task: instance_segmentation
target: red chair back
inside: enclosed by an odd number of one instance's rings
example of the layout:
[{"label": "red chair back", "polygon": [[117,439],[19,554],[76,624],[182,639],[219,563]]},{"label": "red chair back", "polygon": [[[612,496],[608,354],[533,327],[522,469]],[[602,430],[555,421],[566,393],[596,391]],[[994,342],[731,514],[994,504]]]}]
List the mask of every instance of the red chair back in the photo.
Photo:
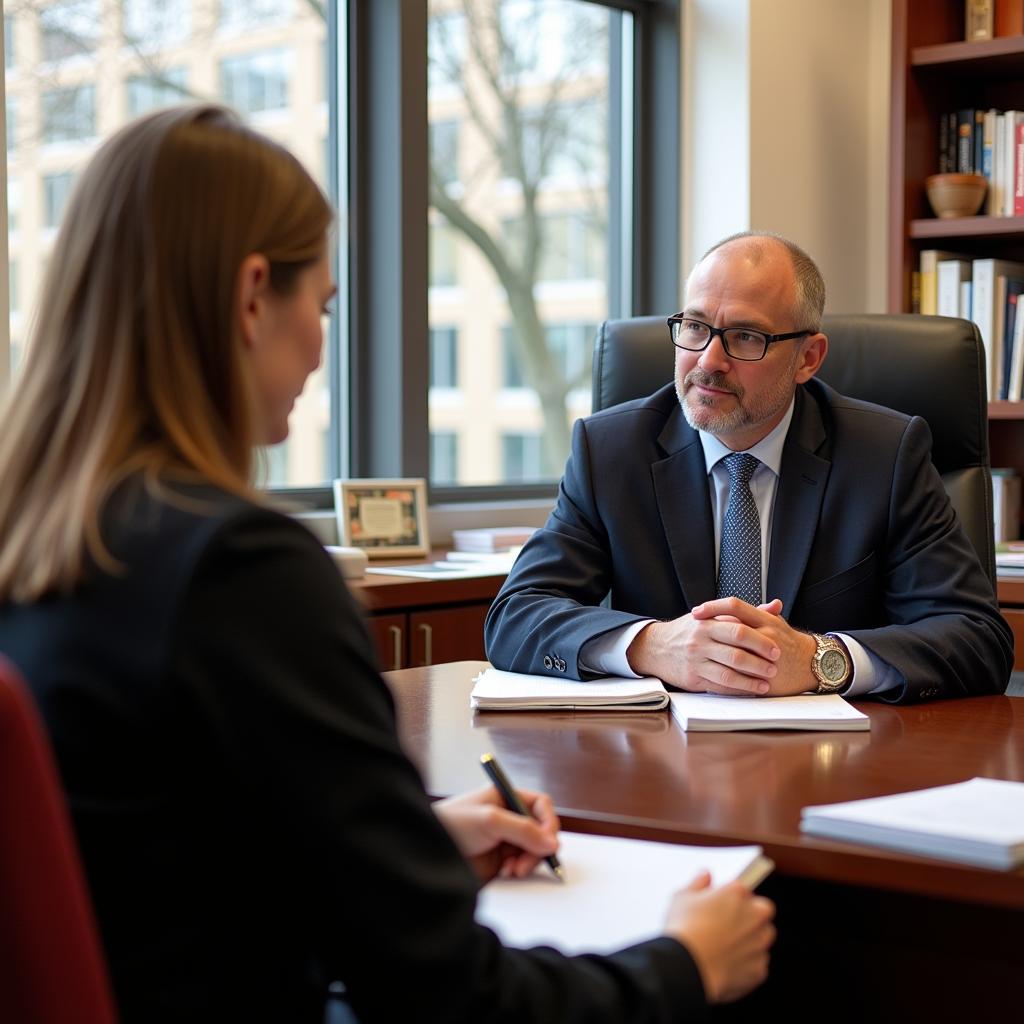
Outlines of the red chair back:
[{"label": "red chair back", "polygon": [[0,1020],[38,1024],[113,1024],[117,1020],[92,908],[57,770],[44,730],[31,697],[11,663],[0,656]]}]

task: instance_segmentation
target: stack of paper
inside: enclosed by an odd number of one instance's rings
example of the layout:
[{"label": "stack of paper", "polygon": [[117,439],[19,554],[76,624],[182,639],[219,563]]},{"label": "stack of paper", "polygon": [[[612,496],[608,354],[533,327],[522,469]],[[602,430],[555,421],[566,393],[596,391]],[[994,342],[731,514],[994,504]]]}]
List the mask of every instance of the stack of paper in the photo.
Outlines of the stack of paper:
[{"label": "stack of paper", "polygon": [[838,695],[804,695],[762,698],[754,697],[738,697],[701,693],[671,693],[672,713],[684,731],[722,731],[784,729],[822,731],[861,731],[870,729],[870,719]]},{"label": "stack of paper", "polygon": [[1024,862],[1024,783],[982,778],[976,778],[962,783],[882,797],[829,805],[806,807],[802,813],[801,829],[807,833],[837,839],[870,844],[986,867],[1008,869]]},{"label": "stack of paper", "polygon": [[755,887],[773,867],[771,861],[761,855],[761,847],[695,847],[563,832],[558,854],[567,880],[562,884],[542,865],[527,879],[494,880],[482,889],[477,904],[476,920],[494,929],[507,945],[524,948],[540,945],[552,946],[568,954],[587,952],[607,953],[663,933],[664,920],[672,895],[691,881],[701,870],[708,870],[716,887],[739,878]]},{"label": "stack of paper", "polygon": [[654,677],[636,679],[608,677],[585,681],[567,680],[551,677],[507,672],[489,668],[476,678],[470,701],[471,707],[478,710],[658,710],[667,707],[669,698],[662,682]]},{"label": "stack of paper", "polygon": [[494,527],[473,529],[453,530],[453,547],[458,551],[473,552],[495,552],[523,545],[535,531],[536,527]]}]

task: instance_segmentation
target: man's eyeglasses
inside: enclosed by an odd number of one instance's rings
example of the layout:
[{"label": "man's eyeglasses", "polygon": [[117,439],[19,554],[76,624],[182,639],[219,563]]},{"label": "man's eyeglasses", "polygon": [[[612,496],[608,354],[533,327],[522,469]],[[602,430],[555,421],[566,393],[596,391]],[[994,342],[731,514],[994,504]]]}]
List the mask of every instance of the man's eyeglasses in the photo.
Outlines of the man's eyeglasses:
[{"label": "man's eyeglasses", "polygon": [[725,352],[732,358],[745,361],[756,361],[764,358],[770,345],[777,342],[804,337],[814,333],[810,329],[780,334],[770,334],[746,328],[717,328],[700,321],[677,314],[667,319],[673,346],[688,351],[704,351],[715,336],[720,336]]}]

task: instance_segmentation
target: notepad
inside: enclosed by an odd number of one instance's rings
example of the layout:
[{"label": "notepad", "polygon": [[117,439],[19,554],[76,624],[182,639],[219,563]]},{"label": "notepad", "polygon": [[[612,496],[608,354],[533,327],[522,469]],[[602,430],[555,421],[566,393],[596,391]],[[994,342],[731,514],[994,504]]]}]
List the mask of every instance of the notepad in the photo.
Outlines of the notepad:
[{"label": "notepad", "polygon": [[545,676],[515,673],[489,668],[476,678],[470,699],[471,708],[478,710],[590,710],[598,711],[659,710],[668,706],[669,696],[660,679],[648,677],[638,679],[606,677],[585,681],[566,680]]},{"label": "notepad", "polygon": [[563,832],[558,854],[567,880],[561,883],[542,865],[527,879],[498,879],[483,887],[478,900],[476,920],[494,929],[507,945],[524,948],[540,945],[552,946],[568,954],[587,952],[610,952],[663,933],[664,921],[672,895],[706,868],[711,874],[715,887],[740,878],[755,887],[774,867],[758,846],[730,847],[699,847]]},{"label": "notepad", "polygon": [[803,695],[780,697],[739,697],[700,693],[675,693],[671,694],[672,714],[684,731],[795,730],[824,731],[865,731],[870,729],[870,719],[838,695]]},{"label": "notepad", "polygon": [[989,868],[1010,869],[1024,862],[1024,783],[975,777],[966,782],[888,796],[828,805],[805,807],[802,812],[801,829],[809,834],[885,847]]}]

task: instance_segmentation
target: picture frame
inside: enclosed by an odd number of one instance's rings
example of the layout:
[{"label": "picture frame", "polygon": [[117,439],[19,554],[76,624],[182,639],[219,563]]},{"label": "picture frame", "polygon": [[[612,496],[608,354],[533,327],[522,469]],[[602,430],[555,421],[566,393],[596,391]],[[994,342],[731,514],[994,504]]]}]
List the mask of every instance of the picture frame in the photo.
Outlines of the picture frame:
[{"label": "picture frame", "polygon": [[422,478],[390,479],[334,479],[333,486],[339,541],[342,546],[361,548],[370,559],[428,556],[430,550],[427,523],[427,498],[426,481]]}]

